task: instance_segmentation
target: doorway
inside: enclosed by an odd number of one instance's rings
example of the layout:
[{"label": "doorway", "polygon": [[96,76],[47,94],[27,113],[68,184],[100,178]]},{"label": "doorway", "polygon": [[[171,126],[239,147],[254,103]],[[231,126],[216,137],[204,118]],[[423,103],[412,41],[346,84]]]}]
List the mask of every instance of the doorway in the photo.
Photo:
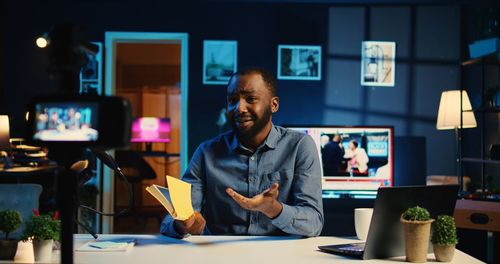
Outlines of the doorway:
[{"label": "doorway", "polygon": [[[155,33],[133,32],[106,32],[105,37],[106,59],[106,75],[105,95],[117,95],[128,99],[131,103],[134,120],[144,117],[154,117],[167,122],[171,128],[167,139],[131,143],[130,150],[139,154],[154,171],[155,177],[133,182],[134,206],[132,213],[135,222],[148,227],[143,221],[151,221],[144,216],[154,216],[152,220],[158,222],[166,211],[143,189],[146,185],[155,184],[165,186],[165,174],[178,177],[187,168],[187,104],[188,88],[187,33]],[[103,175],[103,210],[108,211],[117,211],[127,205],[127,199],[126,188],[121,181],[116,180],[111,170],[104,168]],[[103,233],[125,232],[130,233],[138,232],[145,233],[143,229],[130,230],[126,228],[137,228],[138,224],[121,224],[112,217],[103,217],[102,228]],[[159,229],[149,231],[157,233]],[[166,153],[174,155],[163,155]]]}]

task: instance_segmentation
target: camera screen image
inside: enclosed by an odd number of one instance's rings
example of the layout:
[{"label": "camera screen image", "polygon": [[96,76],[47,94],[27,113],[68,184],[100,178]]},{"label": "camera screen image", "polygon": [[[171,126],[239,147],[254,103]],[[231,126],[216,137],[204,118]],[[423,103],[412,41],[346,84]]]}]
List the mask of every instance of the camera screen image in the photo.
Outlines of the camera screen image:
[{"label": "camera screen image", "polygon": [[43,141],[69,141],[82,142],[97,141],[99,136],[97,124],[98,124],[98,105],[95,103],[39,103],[35,105],[35,132],[32,139]]}]

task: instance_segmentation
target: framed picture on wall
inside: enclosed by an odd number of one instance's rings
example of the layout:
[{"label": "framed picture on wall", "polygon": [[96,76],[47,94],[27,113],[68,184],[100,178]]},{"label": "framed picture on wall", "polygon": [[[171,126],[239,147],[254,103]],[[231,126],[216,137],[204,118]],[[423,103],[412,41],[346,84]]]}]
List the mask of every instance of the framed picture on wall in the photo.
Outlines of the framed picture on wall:
[{"label": "framed picture on wall", "polygon": [[362,48],[361,52],[362,56],[361,61],[361,85],[368,86],[384,86],[393,87],[395,78],[395,48],[396,44],[395,42],[373,41],[364,41],[362,44]]},{"label": "framed picture on wall", "polygon": [[203,84],[214,85],[227,84],[230,77],[237,69],[237,41],[225,41],[205,40],[203,47]]},{"label": "framed picture on wall", "polygon": [[94,54],[88,53],[84,53],[86,61],[85,65],[82,66],[80,73],[80,92],[84,93],[95,94],[101,94],[102,92],[102,49],[102,43],[98,42],[91,42],[98,47],[98,51]]},{"label": "framed picture on wall", "polygon": [[287,80],[321,80],[321,46],[295,45],[278,45],[278,79]]}]

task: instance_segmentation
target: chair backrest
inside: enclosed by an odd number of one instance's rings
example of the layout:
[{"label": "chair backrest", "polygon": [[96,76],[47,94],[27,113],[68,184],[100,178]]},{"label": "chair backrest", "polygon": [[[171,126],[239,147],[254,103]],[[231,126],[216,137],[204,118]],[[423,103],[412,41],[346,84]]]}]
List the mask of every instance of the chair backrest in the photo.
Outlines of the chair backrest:
[{"label": "chair backrest", "polygon": [[[426,181],[426,185],[441,185],[458,184],[458,177],[454,175],[428,175]],[[471,182],[471,178],[467,176],[463,176],[463,187],[465,191],[467,191],[469,183]]]},{"label": "chair backrest", "polygon": [[149,164],[138,152],[129,150],[121,150],[115,152],[115,159],[118,165],[122,170],[127,178],[132,181],[140,181],[144,179],[156,179],[156,173],[152,167]]},{"label": "chair backrest", "polygon": [[[0,210],[13,209],[19,211],[22,217],[22,223],[20,228],[13,233],[9,234],[9,238],[14,238],[18,239],[22,234],[25,228],[25,222],[31,217],[33,213],[32,211],[34,208],[38,209],[39,203],[39,198],[42,191],[42,186],[38,184],[0,184]],[[4,236],[3,232],[0,236]]]}]

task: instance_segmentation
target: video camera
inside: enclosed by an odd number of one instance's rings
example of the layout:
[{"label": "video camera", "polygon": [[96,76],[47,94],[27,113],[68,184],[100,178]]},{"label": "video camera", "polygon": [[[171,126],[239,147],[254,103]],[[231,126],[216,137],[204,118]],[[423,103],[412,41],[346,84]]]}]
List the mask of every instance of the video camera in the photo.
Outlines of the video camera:
[{"label": "video camera", "polygon": [[131,113],[131,107],[128,101],[119,97],[111,96],[96,96],[82,95],[64,96],[59,95],[55,96],[38,97],[33,99],[30,104],[28,110],[28,120],[27,133],[26,137],[29,143],[35,145],[42,145],[50,147],[79,148],[90,147],[96,149],[106,149],[127,147],[130,141]]}]

